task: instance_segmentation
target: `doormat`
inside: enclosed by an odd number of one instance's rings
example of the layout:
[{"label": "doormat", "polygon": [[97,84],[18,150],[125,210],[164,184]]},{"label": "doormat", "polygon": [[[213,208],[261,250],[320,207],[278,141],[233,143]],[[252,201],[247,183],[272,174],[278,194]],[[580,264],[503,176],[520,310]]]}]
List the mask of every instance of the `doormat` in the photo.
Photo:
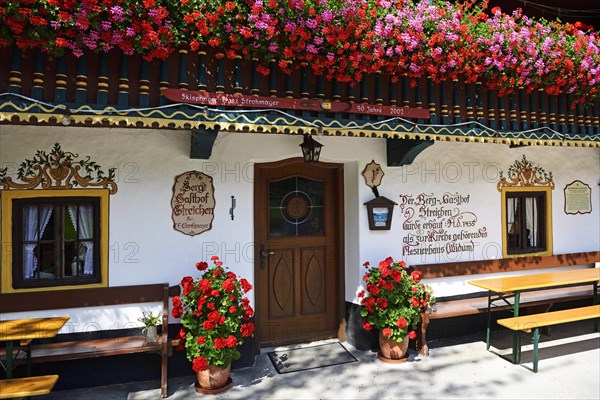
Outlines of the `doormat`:
[{"label": "doormat", "polygon": [[267,353],[276,370],[280,374],[302,371],[358,361],[340,342],[301,348],[277,351]]}]

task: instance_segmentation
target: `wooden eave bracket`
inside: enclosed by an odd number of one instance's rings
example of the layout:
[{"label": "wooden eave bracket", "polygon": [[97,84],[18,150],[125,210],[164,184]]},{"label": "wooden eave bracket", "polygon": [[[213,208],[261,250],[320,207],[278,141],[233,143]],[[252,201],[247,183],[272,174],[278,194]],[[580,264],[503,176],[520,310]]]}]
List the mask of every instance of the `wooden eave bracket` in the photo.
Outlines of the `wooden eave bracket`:
[{"label": "wooden eave bracket", "polygon": [[388,139],[386,141],[387,165],[391,167],[402,166],[411,164],[418,155],[425,149],[434,144],[434,140],[403,139]]},{"label": "wooden eave bracket", "polygon": [[191,138],[190,159],[208,159],[211,155],[213,146],[219,131],[219,127],[209,128],[202,127],[198,129],[192,129],[191,134]]}]

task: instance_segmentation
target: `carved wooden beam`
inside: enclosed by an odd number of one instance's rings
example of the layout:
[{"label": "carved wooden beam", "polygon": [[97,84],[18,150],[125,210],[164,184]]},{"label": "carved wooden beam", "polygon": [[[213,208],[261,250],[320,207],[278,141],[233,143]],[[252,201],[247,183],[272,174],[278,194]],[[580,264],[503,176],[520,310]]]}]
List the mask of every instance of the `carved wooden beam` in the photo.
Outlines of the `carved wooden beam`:
[{"label": "carved wooden beam", "polygon": [[423,140],[401,139],[387,139],[387,166],[402,166],[411,164],[420,153],[428,147],[434,144],[434,140]]},{"label": "carved wooden beam", "polygon": [[209,159],[211,154],[214,143],[218,134],[219,128],[215,127],[213,128],[207,128],[193,129],[191,132],[191,141],[190,158],[195,159]]}]

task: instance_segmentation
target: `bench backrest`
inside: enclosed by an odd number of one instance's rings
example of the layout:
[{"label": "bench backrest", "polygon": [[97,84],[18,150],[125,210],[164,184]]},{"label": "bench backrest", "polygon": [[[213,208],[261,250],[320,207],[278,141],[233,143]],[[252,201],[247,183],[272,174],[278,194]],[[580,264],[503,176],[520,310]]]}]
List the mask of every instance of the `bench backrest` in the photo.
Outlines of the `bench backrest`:
[{"label": "bench backrest", "polygon": [[69,290],[60,290],[39,292],[0,294],[0,314],[14,312],[21,312],[72,308],[95,307],[153,302],[162,302],[163,309],[161,318],[163,347],[167,346],[169,307],[169,297],[179,293],[180,287],[176,286],[171,287],[166,283],[152,284]]},{"label": "bench backrest", "polygon": [[40,292],[0,294],[0,313],[19,312],[72,308],[93,307],[150,302],[161,302],[168,299],[169,293],[169,284],[155,284],[124,286],[69,290],[59,290]]},{"label": "bench backrest", "polygon": [[434,278],[480,274],[537,269],[592,264],[596,262],[600,262],[600,251],[593,251],[589,252],[549,255],[550,256],[528,256],[503,259],[488,260],[448,263],[414,265],[418,270],[423,271],[423,278]]}]

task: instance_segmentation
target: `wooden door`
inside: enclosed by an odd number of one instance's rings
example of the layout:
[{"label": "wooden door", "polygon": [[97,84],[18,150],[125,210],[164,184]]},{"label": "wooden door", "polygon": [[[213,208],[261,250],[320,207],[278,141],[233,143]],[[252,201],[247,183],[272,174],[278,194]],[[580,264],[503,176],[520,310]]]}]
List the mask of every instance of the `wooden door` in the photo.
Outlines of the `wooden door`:
[{"label": "wooden door", "polygon": [[343,179],[343,165],[326,163],[307,164],[300,158],[256,165],[254,178],[255,192],[255,265],[257,341],[261,347],[304,342],[337,336],[339,325],[343,317]]}]

